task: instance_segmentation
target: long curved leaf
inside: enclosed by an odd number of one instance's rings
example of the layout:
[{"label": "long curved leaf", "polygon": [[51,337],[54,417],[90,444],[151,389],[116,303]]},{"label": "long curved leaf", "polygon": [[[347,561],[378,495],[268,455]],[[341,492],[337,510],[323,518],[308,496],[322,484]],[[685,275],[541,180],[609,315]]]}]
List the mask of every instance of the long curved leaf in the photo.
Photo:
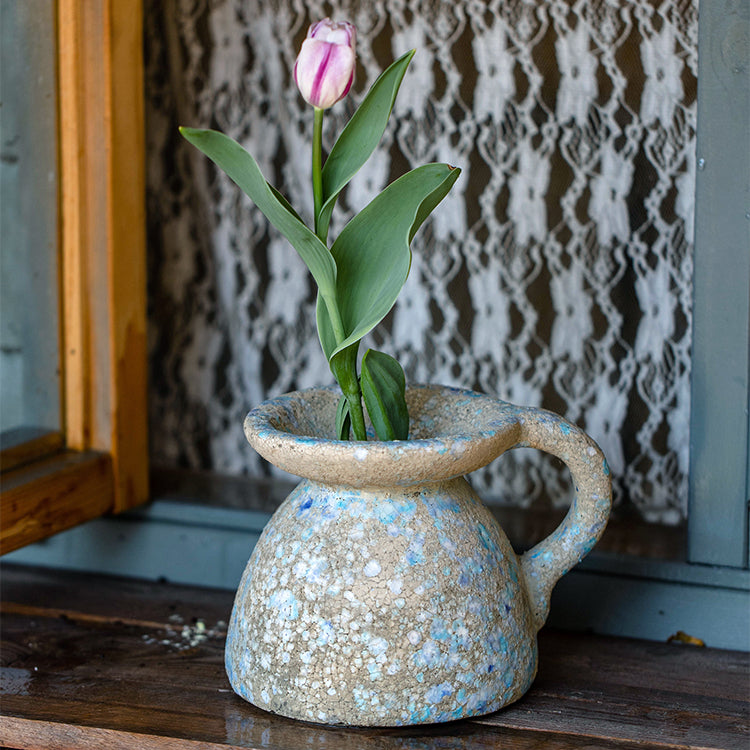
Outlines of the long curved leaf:
[{"label": "long curved leaf", "polygon": [[220,132],[182,127],[179,131],[188,141],[206,155],[218,166],[245,192],[268,219],[289,241],[304,261],[323,295],[333,299],[337,273],[336,264],[328,248],[301,220],[284,197],[267,183],[254,159],[245,149],[232,139]]},{"label": "long curved leaf", "polygon": [[411,262],[409,243],[416,230],[426,217],[424,205],[433,209],[448,192],[460,174],[460,170],[445,164],[428,164],[412,170],[392,183],[346,225],[331,249],[337,267],[336,304],[341,314],[346,339],[336,343],[331,334],[332,330],[326,307],[319,294],[317,314],[319,332],[324,351],[330,361],[337,352],[358,341],[380,322],[391,309],[408,275]]},{"label": "long curved leaf", "polygon": [[368,349],[361,361],[361,383],[363,399],[376,433],[380,440],[404,440],[408,439],[409,417],[405,397],[405,376],[400,364],[393,358],[382,352]]},{"label": "long curved leaf", "polygon": [[323,189],[323,200],[318,225],[323,237],[327,236],[331,215],[338,196],[344,187],[364,164],[373,152],[383,135],[399,89],[407,68],[416,50],[411,50],[395,61],[379,76],[337,139],[326,160],[322,171]]},{"label": "long curved leaf", "polygon": [[327,306],[319,291],[316,302],[316,321],[319,340],[323,351],[330,364],[332,365],[332,358],[337,349],[337,343],[335,334],[330,319]]},{"label": "long curved leaf", "polygon": [[350,435],[351,425],[351,418],[349,402],[346,397],[342,395],[337,405],[336,420],[336,432],[338,440],[348,440]]}]

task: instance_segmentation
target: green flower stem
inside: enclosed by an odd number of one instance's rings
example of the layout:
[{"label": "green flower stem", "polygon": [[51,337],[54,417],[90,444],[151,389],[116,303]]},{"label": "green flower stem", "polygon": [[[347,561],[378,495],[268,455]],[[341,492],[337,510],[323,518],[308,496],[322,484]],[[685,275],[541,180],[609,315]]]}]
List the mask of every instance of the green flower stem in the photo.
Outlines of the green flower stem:
[{"label": "green flower stem", "polygon": [[325,294],[321,292],[324,303],[328,312],[337,347],[346,337],[345,331],[335,299],[329,294]]},{"label": "green flower stem", "polygon": [[332,369],[336,378],[349,405],[351,425],[355,440],[366,441],[367,439],[360,384],[357,372],[357,359],[360,342],[356,342],[339,353],[332,359]]},{"label": "green flower stem", "polygon": [[321,240],[326,243],[328,237],[320,235],[324,234],[319,227],[320,214],[323,203],[322,157],[322,129],[324,110],[316,107],[314,110],[314,117],[312,147],[312,173],[314,208],[314,222],[315,232]]},{"label": "green flower stem", "polygon": [[347,395],[347,400],[349,403],[352,430],[354,434],[355,440],[366,441],[367,437],[364,417],[364,413],[360,394],[358,390],[357,393],[351,398]]},{"label": "green flower stem", "polygon": [[[356,440],[367,440],[362,401],[361,390],[357,373],[357,355],[359,346],[358,342],[341,353],[340,359],[332,370],[349,404],[352,431]],[[323,202],[322,157],[322,129],[324,109],[314,108],[314,115],[312,150],[312,174],[315,224],[315,231],[321,241],[327,244],[327,228],[320,227],[320,215]],[[335,299],[325,294],[323,298],[327,309],[337,344],[339,344],[347,337]]]},{"label": "green flower stem", "polygon": [[[356,440],[367,440],[362,401],[361,388],[357,372],[357,356],[360,342],[356,342],[335,356],[331,363],[331,369],[349,404],[352,429]],[[327,308],[337,343],[341,342],[347,337],[335,302],[324,296],[323,298]]]}]

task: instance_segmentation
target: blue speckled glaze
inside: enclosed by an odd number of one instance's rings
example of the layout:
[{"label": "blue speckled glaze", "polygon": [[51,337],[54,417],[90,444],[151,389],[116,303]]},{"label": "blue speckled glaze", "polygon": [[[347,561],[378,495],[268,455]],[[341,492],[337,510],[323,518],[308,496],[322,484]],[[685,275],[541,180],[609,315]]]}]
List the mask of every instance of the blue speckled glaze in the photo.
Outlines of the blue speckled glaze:
[{"label": "blue speckled glaze", "polygon": [[[226,666],[231,685],[245,699],[266,710],[299,719],[332,724],[391,726],[448,721],[491,712],[519,698],[530,687],[537,669],[536,631],[543,624],[553,583],[593,546],[605,523],[610,501],[600,453],[578,429],[549,413],[520,409],[487,397],[453,389],[427,388],[410,394],[415,440],[401,443],[345,443],[316,436],[318,414],[335,406],[336,393],[326,390],[293,394],[269,402],[247,418],[248,437],[259,452],[307,477],[276,511],[252,553],[237,593],[227,638]],[[556,453],[571,466],[579,496],[559,529],[519,560],[494,518],[461,475],[522,442]],[[456,420],[455,435],[446,432],[446,411]],[[388,484],[387,473],[396,473],[396,481]]]},{"label": "blue speckled glaze", "polygon": [[[528,604],[519,580],[519,561],[496,523],[463,478],[386,495],[361,489],[335,488],[306,481],[300,484],[273,517],[256,548],[238,592],[226,654],[241,654],[239,659],[227,658],[230,681],[240,694],[260,707],[283,713],[283,693],[290,680],[302,692],[324,687],[326,698],[313,700],[304,718],[315,721],[367,724],[381,717],[394,724],[446,721],[495,710],[524,693],[536,672],[536,650]],[[350,694],[359,716],[336,712],[340,691]],[[268,700],[263,699],[255,685],[266,685]]]}]

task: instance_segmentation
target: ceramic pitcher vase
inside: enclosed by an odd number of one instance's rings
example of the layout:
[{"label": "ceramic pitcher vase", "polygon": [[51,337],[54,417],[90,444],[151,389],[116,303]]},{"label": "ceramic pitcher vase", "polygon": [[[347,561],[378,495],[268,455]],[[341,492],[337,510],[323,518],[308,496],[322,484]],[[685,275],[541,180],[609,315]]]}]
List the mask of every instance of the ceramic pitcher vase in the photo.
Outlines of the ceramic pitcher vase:
[{"label": "ceramic pitcher vase", "polygon": [[[272,399],[250,412],[244,425],[248,440],[260,454],[275,465],[304,479],[273,515],[253,551],[237,592],[228,632],[225,661],[232,689],[256,706],[281,715],[313,722],[357,726],[393,726],[449,721],[492,712],[519,698],[530,687],[537,670],[536,634],[547,618],[551,591],[557,580],[589,552],[605,528],[612,500],[608,465],[596,444],[579,429],[551,412],[514,406],[482,394],[439,386],[416,386],[406,392],[411,420],[410,441],[346,442],[332,438],[338,393],[333,389],[308,389]],[[575,485],[575,500],[561,525],[548,538],[518,557],[496,521],[464,477],[515,447],[534,447],[555,455],[567,464]]]}]

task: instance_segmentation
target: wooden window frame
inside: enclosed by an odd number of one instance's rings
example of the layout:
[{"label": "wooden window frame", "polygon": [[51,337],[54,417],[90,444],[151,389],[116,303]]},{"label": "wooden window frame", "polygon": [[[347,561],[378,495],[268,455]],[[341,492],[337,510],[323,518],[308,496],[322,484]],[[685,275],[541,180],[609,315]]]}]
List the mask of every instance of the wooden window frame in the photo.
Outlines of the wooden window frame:
[{"label": "wooden window frame", "polygon": [[62,436],[38,440],[39,451],[29,453],[18,447],[2,476],[0,499],[0,546],[3,554],[108,512],[119,512],[148,500],[145,215],[145,150],[141,0],[56,0],[58,80],[59,238],[60,344]]},{"label": "wooden window frame", "polygon": [[691,563],[739,568],[748,568],[748,504],[750,497],[750,251],[750,216],[748,200],[750,193],[750,95],[746,36],[750,23],[740,8],[727,1],[711,2],[700,0],[696,201],[693,306],[693,352],[690,445],[691,462],[688,519],[688,558]]}]

